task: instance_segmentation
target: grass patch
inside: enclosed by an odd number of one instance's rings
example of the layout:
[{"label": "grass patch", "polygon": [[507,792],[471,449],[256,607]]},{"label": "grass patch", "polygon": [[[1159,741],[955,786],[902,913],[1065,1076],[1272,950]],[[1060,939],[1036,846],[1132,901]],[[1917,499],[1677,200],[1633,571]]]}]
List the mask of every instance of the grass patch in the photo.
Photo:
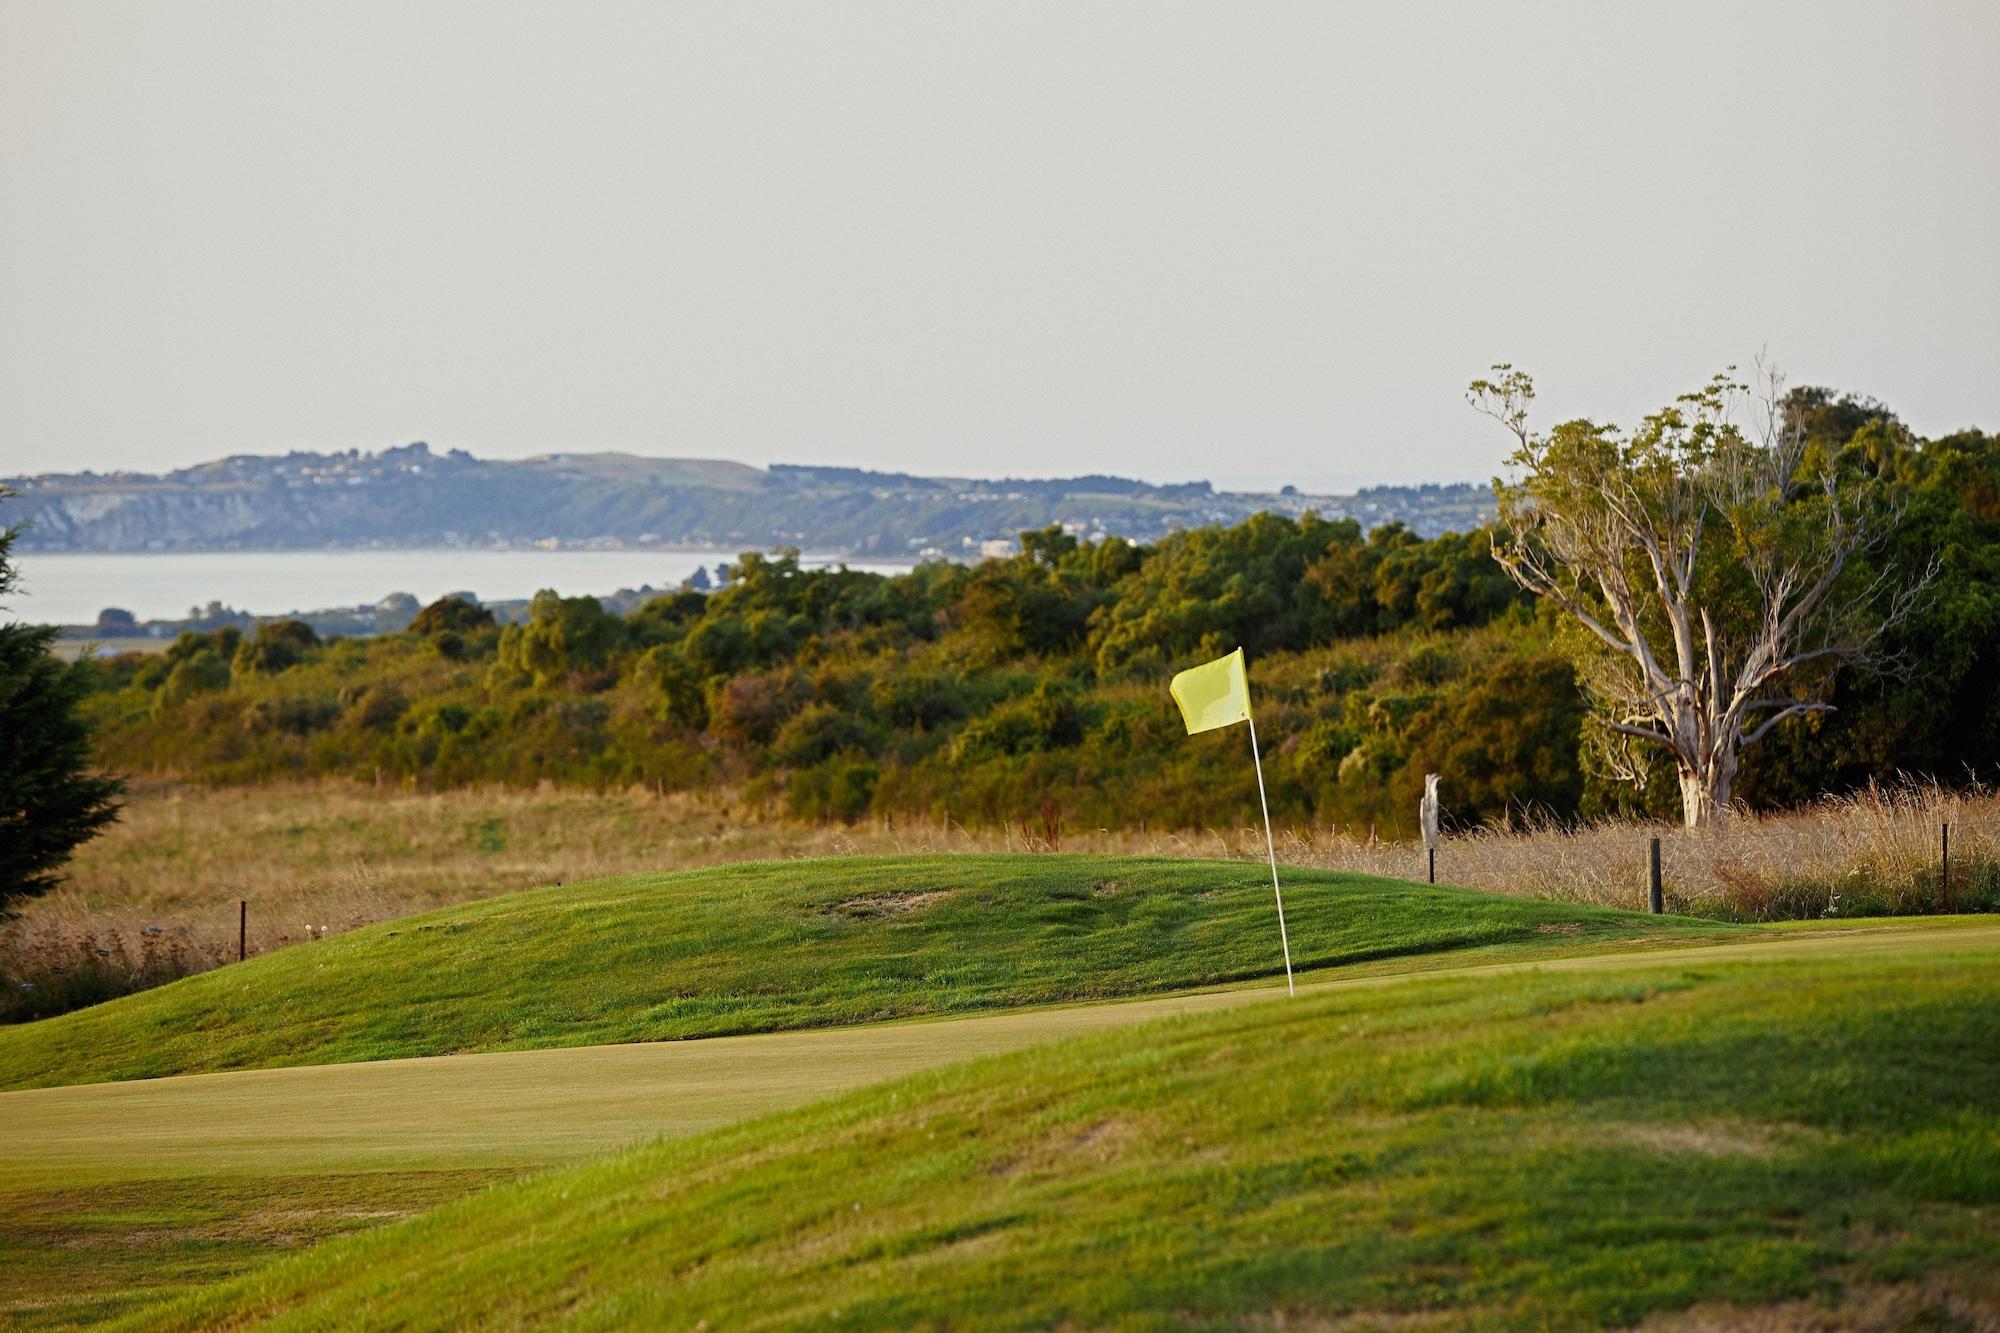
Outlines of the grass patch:
[{"label": "grass patch", "polygon": [[[1266,872],[1254,864],[1155,858],[1016,855],[868,858],[753,864],[562,885],[474,903],[311,942],[85,1010],[0,1032],[0,1086],[20,1087],[230,1069],[761,1032],[1150,993],[1271,976],[1282,970]],[[1609,941],[1700,939],[1732,928],[1322,871],[1293,871],[1287,901],[1294,959],[1301,970],[1461,950],[1543,949]]]},{"label": "grass patch", "polygon": [[520,1171],[452,1170],[240,1176],[219,1174],[0,1192],[0,1321],[14,1328],[69,1327],[102,1321],[198,1284],[216,1281],[332,1237],[421,1213]]},{"label": "grass patch", "polygon": [[1634,957],[1608,969],[1407,979],[1154,1023],[940,1070],[709,1134],[502,1186],[420,1218],[322,1246],[135,1316],[147,1328],[272,1320],[293,1327],[756,1325],[835,1321],[869,1327],[1606,1327],[1688,1315],[1741,1324],[1768,1312],[1833,1319],[1842,1311],[1936,1311],[1974,1327],[2000,1316],[2000,1132],[2000,985],[1991,938],[1936,934],[1921,954],[1827,950],[1794,959],[1665,964]]}]

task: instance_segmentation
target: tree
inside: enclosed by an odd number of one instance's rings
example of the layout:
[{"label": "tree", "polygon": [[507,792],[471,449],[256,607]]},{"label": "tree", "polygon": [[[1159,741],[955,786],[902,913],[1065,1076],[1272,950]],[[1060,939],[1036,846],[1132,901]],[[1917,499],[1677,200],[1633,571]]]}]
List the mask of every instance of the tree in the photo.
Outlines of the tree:
[{"label": "tree", "polygon": [[1643,782],[1647,747],[1663,748],[1677,767],[1684,822],[1693,829],[1725,818],[1743,751],[1791,719],[1831,710],[1825,694],[1836,666],[1887,666],[1879,645],[1917,606],[1930,571],[1907,577],[1878,555],[1899,514],[1880,486],[1823,458],[1809,462],[1800,420],[1782,413],[1782,381],[1765,374],[1761,438],[1749,439],[1732,419],[1750,395],[1726,372],[1627,433],[1581,418],[1535,434],[1526,424],[1534,389],[1528,374],[1503,365],[1469,387],[1468,400],[1515,435],[1514,480],[1494,481],[1501,519],[1492,539],[1495,558],[1521,586],[1554,604],[1575,630],[1568,645],[1593,704],[1599,750],[1616,777]]},{"label": "tree", "polygon": [[[14,910],[22,901],[55,887],[55,873],[76,847],[116,818],[122,785],[117,779],[91,775],[89,733],[77,710],[86,688],[86,665],[64,665],[48,651],[58,631],[13,622],[0,624],[0,915]],[[19,528],[0,529],[0,597],[13,589],[17,575],[7,556]],[[12,493],[0,485],[0,500]]]},{"label": "tree", "polygon": [[470,600],[449,594],[432,602],[415,615],[405,628],[407,633],[422,636],[433,636],[448,632],[471,633],[491,628],[497,623],[491,610]]},{"label": "tree", "polygon": [[270,674],[283,671],[304,660],[308,652],[318,647],[320,642],[316,633],[306,622],[291,617],[259,624],[254,640],[241,641],[231,658],[232,671],[239,675]]},{"label": "tree", "polygon": [[605,611],[599,599],[587,595],[565,598],[553,590],[540,590],[532,600],[527,623],[508,626],[502,631],[498,649],[499,667],[504,674],[531,676],[536,685],[547,686],[574,672],[602,668],[623,642],[626,626],[622,618]]},{"label": "tree", "polygon": [[1255,656],[1298,648],[1311,640],[1310,627],[1321,618],[1322,585],[1306,574],[1332,547],[1360,542],[1358,524],[1326,521],[1309,512],[1296,520],[1264,512],[1237,526],[1189,529],[1169,536],[1154,552],[1135,551],[1132,574],[1102,596],[1103,609],[1090,620],[1097,669],[1103,674],[1162,669],[1168,664],[1217,656],[1240,645]]}]

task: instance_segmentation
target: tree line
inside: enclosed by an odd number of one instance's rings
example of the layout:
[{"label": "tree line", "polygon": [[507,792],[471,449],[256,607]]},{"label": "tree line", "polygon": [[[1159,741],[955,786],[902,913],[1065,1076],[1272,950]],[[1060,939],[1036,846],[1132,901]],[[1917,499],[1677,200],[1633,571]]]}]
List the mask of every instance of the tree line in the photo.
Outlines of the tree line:
[{"label": "tree line", "polygon": [[1401,736],[1424,710],[1449,706],[1450,682],[1494,664],[1505,678],[1531,641],[1502,622],[1531,615],[1477,534],[1424,541],[1398,528],[1263,515],[1231,528],[1192,529],[1154,546],[1082,541],[1053,528],[1023,534],[1018,555],[970,566],[935,563],[898,576],[802,567],[793,552],[745,555],[722,591],[672,593],[620,617],[591,597],[537,596],[524,623],[500,626],[483,609],[452,599],[426,608],[402,634],[323,641],[296,620],[182,635],[165,653],[91,663],[89,710],[108,764],[226,783],[314,773],[439,785],[484,781],[739,788],[757,802],[809,818],[919,813],[979,822],[1019,818],[1050,800],[1073,820],[1184,825],[1236,820],[1241,793],[1214,791],[1197,751],[1176,743],[1163,674],[1192,658],[1248,645],[1273,718],[1297,717],[1290,810],[1387,820],[1389,777],[1407,758]]},{"label": "tree line", "polygon": [[[1242,646],[1249,650],[1275,814],[1398,835],[1409,832],[1424,772],[1442,772],[1453,819],[1682,812],[1669,748],[1605,759],[1601,671],[1560,600],[1509,572],[1527,535],[1517,503],[1514,529],[1484,531],[1424,540],[1398,527],[1272,515],[1177,533],[1153,545],[1080,540],[1054,527],[1022,534],[1018,554],[973,565],[931,563],[899,576],[801,567],[793,552],[745,555],[722,591],[680,590],[620,617],[589,597],[537,596],[525,624],[502,626],[466,602],[433,604],[401,634],[324,642],[296,621],[183,635],[166,653],[89,665],[89,712],[107,765],[229,783],[314,774],[437,786],[486,781],[735,790],[762,807],[810,818],[916,815],[980,823],[1028,819],[1047,804],[1077,824],[1183,828],[1240,823],[1252,801],[1245,766],[1218,761],[1217,740],[1182,736],[1163,685],[1172,670]],[[1786,685],[1816,705],[1740,753],[1728,796],[1759,806],[1784,805],[1905,771],[1952,779],[1991,766],[2000,725],[2000,440],[1976,431],[1919,441],[1879,403],[1803,389],[1782,405],[1800,451],[1794,466],[1828,468],[1892,506],[1896,522],[1850,562],[1856,580],[1901,561],[1936,574],[1865,658],[1828,653]],[[1711,603],[1753,617],[1749,594],[1704,569]],[[1817,501],[1805,493],[1779,503],[1774,542]]]}]

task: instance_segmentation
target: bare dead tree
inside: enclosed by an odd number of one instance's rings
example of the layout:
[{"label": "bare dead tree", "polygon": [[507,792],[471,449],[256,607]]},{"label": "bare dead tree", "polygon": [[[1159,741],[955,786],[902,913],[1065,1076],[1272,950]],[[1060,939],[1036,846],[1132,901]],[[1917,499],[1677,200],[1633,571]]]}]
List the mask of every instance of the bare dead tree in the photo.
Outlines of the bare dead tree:
[{"label": "bare dead tree", "polygon": [[[1537,435],[1527,424],[1534,391],[1530,376],[1504,364],[1470,386],[1466,398],[1515,436],[1511,479],[1495,479],[1500,515],[1492,553],[1519,585],[1557,605],[1575,628],[1573,658],[1594,706],[1595,738],[1614,775],[1643,782],[1645,747],[1663,747],[1676,763],[1686,826],[1719,824],[1730,805],[1743,751],[1789,720],[1833,709],[1823,694],[1838,664],[1894,665],[1881,650],[1885,635],[1915,611],[1936,568],[1907,575],[1870,561],[1899,517],[1901,508],[1853,478],[1806,465],[1803,435],[1781,412],[1782,378],[1759,363],[1759,394],[1725,373],[1625,433],[1612,426],[1576,419]],[[1732,418],[1746,405],[1759,408],[1758,439],[1747,437]]]}]

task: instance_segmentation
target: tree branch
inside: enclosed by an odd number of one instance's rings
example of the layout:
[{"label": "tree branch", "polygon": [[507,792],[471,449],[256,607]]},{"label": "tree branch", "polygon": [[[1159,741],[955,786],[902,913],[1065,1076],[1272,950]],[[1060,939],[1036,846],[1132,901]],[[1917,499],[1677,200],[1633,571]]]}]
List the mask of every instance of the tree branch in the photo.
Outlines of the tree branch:
[{"label": "tree branch", "polygon": [[1778,724],[1792,717],[1809,713],[1838,711],[1834,705],[1826,703],[1801,702],[1792,704],[1767,718],[1753,730],[1739,737],[1739,745],[1746,748],[1759,740]]}]

